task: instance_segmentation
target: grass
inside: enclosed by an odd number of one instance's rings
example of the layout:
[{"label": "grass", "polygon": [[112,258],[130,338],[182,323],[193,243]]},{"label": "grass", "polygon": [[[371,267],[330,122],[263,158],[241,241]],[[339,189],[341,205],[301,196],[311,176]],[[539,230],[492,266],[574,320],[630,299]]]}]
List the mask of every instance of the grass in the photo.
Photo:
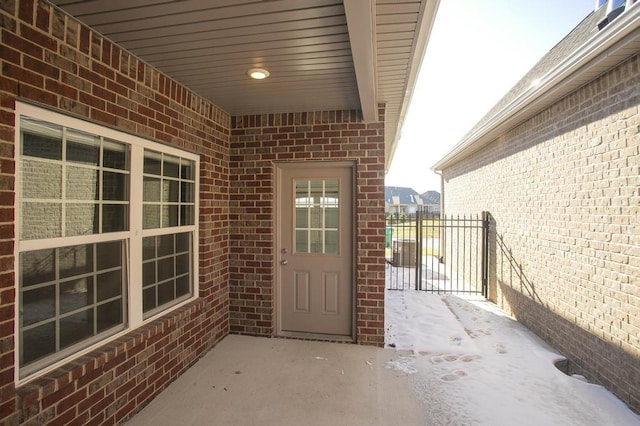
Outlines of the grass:
[{"label": "grass", "polygon": [[[388,220],[387,227],[392,229],[391,241],[388,242],[390,246],[385,248],[385,255],[387,259],[392,259],[393,255],[393,241],[402,239],[415,240],[417,239],[416,221],[414,220],[401,221],[393,220],[390,227]],[[424,239],[431,238],[438,238],[440,233],[440,227],[439,229],[440,219],[424,219],[422,222],[422,236]],[[422,255],[431,256],[439,256],[439,247],[432,247],[431,244],[427,244],[422,247]]]},{"label": "grass", "polygon": [[[390,226],[393,231],[393,239],[416,239],[416,220],[408,220],[403,222],[397,221],[393,221]],[[423,238],[438,238],[440,229],[439,227],[440,219],[426,219],[422,221],[422,227]],[[389,227],[389,222],[387,222],[387,227]]]}]

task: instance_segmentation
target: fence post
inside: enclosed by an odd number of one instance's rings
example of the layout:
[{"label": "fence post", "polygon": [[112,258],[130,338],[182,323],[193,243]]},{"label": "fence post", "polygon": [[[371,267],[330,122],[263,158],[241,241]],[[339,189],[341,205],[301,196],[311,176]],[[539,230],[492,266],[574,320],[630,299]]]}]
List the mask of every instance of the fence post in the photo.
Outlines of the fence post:
[{"label": "fence post", "polygon": [[422,274],[421,256],[422,250],[422,210],[419,205],[416,209],[416,234],[415,232],[416,238],[415,263],[416,266],[415,271],[415,290],[419,290],[421,286],[420,285]]},{"label": "fence post", "polygon": [[488,298],[488,294],[489,256],[489,233],[490,217],[489,212],[483,210],[482,215],[482,252],[482,262],[481,266],[482,270],[482,293],[485,298]]}]

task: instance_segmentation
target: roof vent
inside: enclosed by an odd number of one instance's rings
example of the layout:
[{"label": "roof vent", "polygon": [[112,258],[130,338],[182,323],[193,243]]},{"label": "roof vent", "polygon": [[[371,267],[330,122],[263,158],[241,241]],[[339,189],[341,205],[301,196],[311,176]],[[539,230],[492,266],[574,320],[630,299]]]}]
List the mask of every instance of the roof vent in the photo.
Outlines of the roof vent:
[{"label": "roof vent", "polygon": [[626,0],[609,0],[607,6],[607,18],[609,22],[610,22],[618,16],[625,10],[625,6]]},{"label": "roof vent", "polygon": [[[624,12],[627,0],[610,0],[605,2],[607,3],[606,16],[598,25],[598,29],[601,30],[608,24],[611,22],[622,13]],[[603,0],[596,0],[596,10],[603,5]],[[635,3],[635,1],[630,1],[629,4]]]}]

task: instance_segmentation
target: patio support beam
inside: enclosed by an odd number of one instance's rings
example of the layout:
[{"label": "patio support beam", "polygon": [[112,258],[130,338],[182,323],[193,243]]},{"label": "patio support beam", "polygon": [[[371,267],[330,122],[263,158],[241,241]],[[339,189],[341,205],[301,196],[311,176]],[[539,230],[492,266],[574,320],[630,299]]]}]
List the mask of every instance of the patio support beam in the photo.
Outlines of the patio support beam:
[{"label": "patio support beam", "polygon": [[371,0],[344,0],[344,6],[350,42],[363,118],[365,122],[378,122],[378,115],[376,95],[376,81],[375,16],[375,2]]}]

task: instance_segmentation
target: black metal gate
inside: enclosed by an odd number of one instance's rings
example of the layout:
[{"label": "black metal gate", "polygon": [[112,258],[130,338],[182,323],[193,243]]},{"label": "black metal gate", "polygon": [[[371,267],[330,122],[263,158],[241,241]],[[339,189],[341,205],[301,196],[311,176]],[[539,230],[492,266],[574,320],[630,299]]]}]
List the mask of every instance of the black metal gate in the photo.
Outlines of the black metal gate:
[{"label": "black metal gate", "polygon": [[488,242],[489,216],[487,212],[477,215],[450,216],[442,215],[426,207],[419,207],[415,213],[392,213],[387,215],[385,250],[387,265],[386,272],[387,288],[394,290],[413,289],[441,293],[474,294],[487,297],[488,281]]}]

